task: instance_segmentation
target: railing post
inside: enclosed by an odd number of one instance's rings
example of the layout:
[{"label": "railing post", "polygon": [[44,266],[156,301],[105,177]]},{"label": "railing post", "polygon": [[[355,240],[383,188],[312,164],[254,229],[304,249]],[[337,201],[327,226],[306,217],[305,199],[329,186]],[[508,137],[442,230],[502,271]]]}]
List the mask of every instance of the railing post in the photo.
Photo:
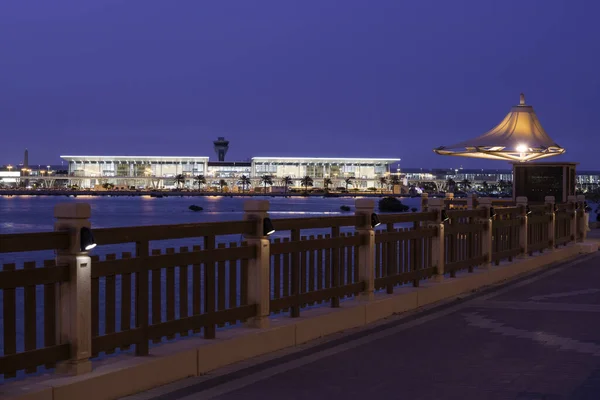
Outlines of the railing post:
[{"label": "railing post", "polygon": [[493,221],[490,209],[492,208],[492,198],[480,198],[478,209],[485,209],[486,215],[481,221],[485,225],[482,238],[482,254],[485,255],[485,260],[482,266],[483,268],[487,269],[491,268],[492,262],[492,223]]},{"label": "railing post", "polygon": [[268,328],[269,324],[270,304],[270,241],[264,234],[263,228],[264,224],[264,219],[268,217],[269,202],[265,200],[247,200],[244,204],[244,220],[250,220],[255,222],[255,226],[252,234],[246,236],[247,245],[256,247],[256,257],[248,261],[248,304],[257,304],[257,312],[256,316],[248,320],[248,326],[259,328]]},{"label": "railing post", "polygon": [[58,372],[78,375],[92,371],[91,356],[91,260],[86,251],[81,251],[81,227],[90,228],[91,206],[86,203],[58,203],[54,209],[55,220],[54,231],[68,231],[70,236],[70,245],[68,249],[56,251],[56,265],[69,265],[69,281],[60,284],[58,318],[59,344],[69,343],[71,347],[71,358],[57,365]]},{"label": "railing post", "polygon": [[579,236],[578,237],[580,242],[584,242],[586,240],[589,221],[589,216],[585,209],[585,195],[577,195],[577,201],[579,206],[578,213],[579,218],[578,219],[578,232]]},{"label": "railing post", "polygon": [[[375,271],[374,267],[375,261],[375,233],[374,229],[371,225],[371,216],[374,212],[375,202],[373,199],[356,199],[355,204],[355,214],[357,217],[357,223],[355,228],[362,240],[359,250],[358,260],[359,266],[359,280],[365,282],[365,290],[360,294],[359,298],[363,300],[372,300],[374,297],[374,287]],[[348,265],[344,268],[351,268]]]},{"label": "railing post", "polygon": [[556,224],[555,217],[555,196],[545,196],[545,203],[548,209],[548,212],[550,216],[550,221],[548,225],[548,239],[549,243],[548,243],[550,250],[554,249],[556,245],[555,238],[555,222]]},{"label": "railing post", "polygon": [[570,233],[571,233],[570,237],[571,241],[577,241],[578,236],[577,233],[578,224],[577,223],[577,211],[578,209],[577,196],[573,195],[568,195],[568,202],[570,206],[571,210],[570,219]]},{"label": "railing post", "polygon": [[432,239],[432,265],[437,267],[435,280],[439,281],[443,280],[445,270],[444,243],[445,245],[444,228],[444,223],[441,219],[441,211],[445,209],[444,199],[439,198],[429,199],[429,211],[435,211],[437,215],[436,220],[430,223],[430,226],[435,226],[437,229],[437,236]]},{"label": "railing post", "polygon": [[421,196],[421,212],[427,212],[428,210],[429,205],[428,200],[428,193],[422,193]]},{"label": "railing post", "polygon": [[516,204],[520,209],[520,213],[519,217],[520,221],[519,230],[519,241],[520,253],[517,257],[522,258],[527,257],[528,253],[528,216],[526,211],[528,201],[527,197],[520,196],[516,198]]},{"label": "railing post", "polygon": [[472,194],[466,198],[467,206],[467,210],[473,210],[477,209],[478,202],[475,194]]},{"label": "railing post", "polygon": [[470,200],[471,198],[470,208],[468,209],[477,209],[479,205],[479,199],[477,195],[478,194],[472,193]]},{"label": "railing post", "polygon": [[454,193],[445,193],[445,202],[444,202],[446,210],[452,209],[452,202],[454,199]]}]

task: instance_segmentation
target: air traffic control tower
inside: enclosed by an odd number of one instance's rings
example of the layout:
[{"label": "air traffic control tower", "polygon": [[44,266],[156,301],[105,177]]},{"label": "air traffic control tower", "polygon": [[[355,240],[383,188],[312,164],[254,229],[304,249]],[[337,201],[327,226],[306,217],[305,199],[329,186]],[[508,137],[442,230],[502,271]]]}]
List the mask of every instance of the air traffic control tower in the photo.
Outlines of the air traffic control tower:
[{"label": "air traffic control tower", "polygon": [[218,139],[213,142],[214,146],[214,149],[217,155],[219,163],[225,161],[225,156],[228,150],[229,146],[229,142],[227,139],[226,141],[224,137],[218,137]]}]

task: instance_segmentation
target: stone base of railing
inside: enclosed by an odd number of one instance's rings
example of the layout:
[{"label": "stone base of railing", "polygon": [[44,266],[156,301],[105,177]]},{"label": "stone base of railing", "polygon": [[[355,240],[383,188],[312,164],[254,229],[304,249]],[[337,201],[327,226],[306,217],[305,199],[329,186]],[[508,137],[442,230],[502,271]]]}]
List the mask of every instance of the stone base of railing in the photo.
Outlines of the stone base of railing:
[{"label": "stone base of railing", "polygon": [[152,348],[149,357],[136,357],[132,355],[120,355],[93,362],[93,372],[78,376],[63,376],[56,374],[28,378],[24,381],[5,384],[0,387],[0,399],[62,400],[83,398],[89,400],[117,398],[146,390],[188,377],[198,376],[228,365],[279,350],[299,345],[324,336],[358,327],[404,312],[456,297],[490,285],[496,284],[554,263],[566,260],[579,254],[598,250],[598,242],[585,242],[566,246],[554,251],[487,268],[478,268],[472,273],[461,273],[455,278],[424,282],[417,288],[409,287],[396,289],[395,294],[376,293],[372,301],[350,300],[343,302],[340,308],[320,308],[303,310],[301,317],[292,319],[285,315],[270,317],[270,328],[258,329],[242,326],[220,332],[216,339],[210,340],[199,338],[184,339]]}]

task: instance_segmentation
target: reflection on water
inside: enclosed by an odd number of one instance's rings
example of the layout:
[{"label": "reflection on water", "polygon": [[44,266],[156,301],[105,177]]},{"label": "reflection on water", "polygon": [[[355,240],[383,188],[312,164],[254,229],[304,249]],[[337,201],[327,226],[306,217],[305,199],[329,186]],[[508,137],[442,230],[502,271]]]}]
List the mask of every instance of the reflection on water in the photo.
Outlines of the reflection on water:
[{"label": "reflection on water", "polygon": [[[127,226],[172,224],[239,220],[243,218],[243,204],[248,198],[234,198],[222,196],[198,197],[177,197],[153,198],[148,196],[132,197],[110,197],[78,196],[78,198],[49,196],[22,196],[6,197],[0,196],[0,233],[17,233],[53,230],[53,209],[56,204],[66,202],[85,202],[91,205],[92,212],[91,225],[97,228]],[[333,198],[301,197],[287,198],[266,196],[252,199],[261,199],[270,201],[270,215],[274,218],[300,218],[305,217],[351,215],[352,212],[340,212],[340,206],[347,205],[354,209],[354,198]],[[402,202],[411,207],[419,207],[420,198],[405,198]],[[194,212],[187,208],[193,204],[203,207],[204,211]],[[377,202],[379,198],[373,198]]]}]

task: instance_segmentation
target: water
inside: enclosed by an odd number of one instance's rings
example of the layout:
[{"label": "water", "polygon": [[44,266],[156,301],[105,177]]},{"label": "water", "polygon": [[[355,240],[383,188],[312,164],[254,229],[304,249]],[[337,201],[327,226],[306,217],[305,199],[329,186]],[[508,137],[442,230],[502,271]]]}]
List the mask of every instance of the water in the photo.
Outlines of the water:
[{"label": "water", "polygon": [[[90,203],[92,210],[91,223],[94,228],[210,222],[239,220],[243,219],[243,204],[246,198],[217,196],[209,197],[175,197],[155,198],[147,196],[133,197],[110,197],[80,196],[76,198],[49,196],[0,196],[0,233],[21,233],[53,230],[53,209],[56,204],[66,202],[77,202]],[[256,197],[252,199],[262,199],[270,201],[270,217],[275,218],[294,218],[345,215],[349,214],[340,211],[340,206],[347,205],[354,209],[354,198],[294,197],[289,198],[277,197]],[[420,198],[407,198],[402,200],[407,206],[420,208]],[[193,204],[203,207],[205,211],[193,212],[187,208]]]},{"label": "water", "polygon": [[[177,197],[153,198],[148,196],[140,197],[108,197],[80,196],[76,198],[48,196],[16,196],[10,197],[0,196],[0,234],[52,231],[54,222],[53,211],[56,204],[65,202],[74,203],[90,203],[92,211],[91,222],[93,228],[99,228],[229,221],[243,219],[243,204],[247,199],[236,197]],[[354,209],[355,198],[290,197],[256,197],[252,199],[264,199],[270,201],[270,217],[275,218],[293,218],[348,215],[354,212],[340,212],[340,206],[347,205]],[[17,269],[22,269],[25,261],[35,261],[37,267],[41,267],[43,260],[54,259],[53,251],[41,251],[22,253],[0,253],[0,268],[6,263],[15,263]],[[17,352],[24,351],[24,289],[19,287],[16,291],[17,321]],[[43,286],[37,285],[36,291],[37,347],[43,347]],[[119,254],[125,251],[134,253],[134,244],[98,246],[90,254],[100,256],[102,260],[109,253]],[[155,241],[151,242],[151,248],[158,249],[199,244],[201,238]],[[104,333],[105,307],[104,300],[105,290],[105,278],[100,278],[99,294],[101,301],[99,311],[99,326],[100,334]],[[116,331],[120,330],[120,308],[121,276],[116,276]],[[239,235],[230,235],[226,237],[217,237],[217,243],[230,242],[240,242],[243,238]],[[3,320],[0,317],[0,354],[4,353]],[[403,201],[411,207],[419,207],[420,198],[410,198]],[[201,206],[205,210],[198,212],[189,211],[188,207],[193,204]],[[164,292],[161,298],[161,309],[164,321],[166,309]],[[305,230],[303,234],[312,234],[329,233],[324,230]],[[175,293],[179,292],[179,272],[175,272]],[[161,272],[161,292],[165,291],[165,271]],[[0,315],[3,308],[3,295],[0,289]],[[288,233],[278,232],[272,237],[285,237]],[[191,274],[189,274],[188,293],[192,293],[191,282]],[[177,319],[179,310],[177,296],[175,309]],[[191,295],[188,300],[188,309],[192,310]],[[132,286],[132,293],[136,289]]]}]

